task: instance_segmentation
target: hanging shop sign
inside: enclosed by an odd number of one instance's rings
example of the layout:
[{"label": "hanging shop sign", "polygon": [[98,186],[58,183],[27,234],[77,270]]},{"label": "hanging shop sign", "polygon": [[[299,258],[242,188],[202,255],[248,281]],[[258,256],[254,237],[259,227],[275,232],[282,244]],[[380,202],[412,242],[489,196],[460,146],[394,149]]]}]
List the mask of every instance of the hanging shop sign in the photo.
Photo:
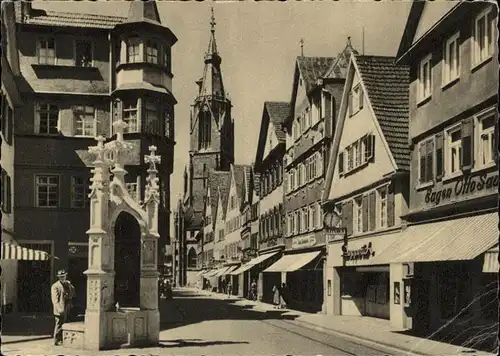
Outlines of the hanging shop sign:
[{"label": "hanging shop sign", "polygon": [[499,181],[498,170],[476,176],[467,175],[462,177],[454,183],[448,184],[438,188],[430,188],[426,191],[425,198],[425,203],[427,204],[438,205],[449,200],[463,196],[470,195],[485,195],[489,193],[497,192]]},{"label": "hanging shop sign", "polygon": [[342,245],[343,255],[344,259],[349,260],[354,260],[367,259],[374,256],[375,254],[372,247],[372,243],[370,242],[367,244],[362,246],[361,248],[357,249],[350,250],[346,247]]},{"label": "hanging shop sign", "polygon": [[292,238],[292,247],[293,249],[309,247],[314,246],[316,243],[316,239],[314,235],[307,235],[309,236],[297,237]]}]

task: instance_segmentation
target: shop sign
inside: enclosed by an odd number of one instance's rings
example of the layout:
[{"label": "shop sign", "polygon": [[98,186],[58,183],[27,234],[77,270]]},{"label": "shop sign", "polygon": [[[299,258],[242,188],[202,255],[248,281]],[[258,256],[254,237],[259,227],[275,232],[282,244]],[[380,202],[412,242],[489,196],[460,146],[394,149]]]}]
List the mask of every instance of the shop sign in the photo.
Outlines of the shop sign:
[{"label": "shop sign", "polygon": [[297,248],[301,248],[314,246],[316,243],[316,238],[312,235],[307,235],[309,236],[300,237],[296,237],[292,238],[292,248],[296,249]]},{"label": "shop sign", "polygon": [[478,176],[470,177],[472,176],[463,176],[456,182],[454,186],[438,189],[429,188],[426,193],[425,198],[425,203],[437,205],[444,201],[465,195],[477,193],[494,189],[496,192],[499,182],[498,171],[488,173],[484,173]]},{"label": "shop sign", "polygon": [[343,255],[346,260],[354,260],[367,259],[373,256],[374,256],[375,252],[373,251],[372,244],[370,241],[368,244],[364,245],[360,248],[351,250],[345,249]]}]

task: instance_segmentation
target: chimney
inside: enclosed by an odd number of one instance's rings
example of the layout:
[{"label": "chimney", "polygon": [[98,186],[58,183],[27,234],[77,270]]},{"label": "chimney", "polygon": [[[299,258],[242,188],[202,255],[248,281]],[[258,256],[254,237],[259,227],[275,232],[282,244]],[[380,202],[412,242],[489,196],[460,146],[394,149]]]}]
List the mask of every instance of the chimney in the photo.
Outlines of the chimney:
[{"label": "chimney", "polygon": [[24,23],[26,19],[30,18],[32,8],[32,4],[31,1],[16,1],[15,3],[14,1],[15,9],[15,13],[16,21],[22,23]]}]

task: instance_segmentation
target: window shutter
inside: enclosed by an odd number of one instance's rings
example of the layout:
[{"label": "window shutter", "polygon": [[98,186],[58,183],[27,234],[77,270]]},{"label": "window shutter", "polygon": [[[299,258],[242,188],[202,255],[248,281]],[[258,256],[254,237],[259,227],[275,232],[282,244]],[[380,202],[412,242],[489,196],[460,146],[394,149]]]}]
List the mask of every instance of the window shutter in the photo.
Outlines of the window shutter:
[{"label": "window shutter", "polygon": [[331,94],[327,92],[324,92],[325,102],[325,114],[324,116],[327,121],[331,122],[332,120],[332,107],[331,103],[332,101]]},{"label": "window shutter", "polygon": [[353,111],[352,92],[350,92],[348,98],[349,112],[349,116],[352,116],[353,115]]},{"label": "window shutter", "polygon": [[369,231],[368,230],[369,208],[368,203],[369,205],[368,197],[366,194],[362,199],[362,222],[363,232]]},{"label": "window shutter", "polygon": [[364,92],[361,86],[359,88],[359,108],[360,110],[363,109],[364,97]]},{"label": "window shutter", "polygon": [[11,183],[11,178],[8,174],[6,177],[6,208],[5,206],[6,210],[7,213],[11,213],[12,198]]},{"label": "window shutter", "polygon": [[469,170],[472,168],[474,161],[473,152],[473,118],[470,118],[463,121],[461,129],[462,139],[462,149],[461,166],[462,170]]},{"label": "window shutter", "polygon": [[437,134],[436,134],[435,138],[436,142],[436,180],[439,181],[441,180],[444,174],[444,156],[443,152],[444,140],[444,136],[442,132],[441,132]]},{"label": "window shutter", "polygon": [[376,229],[376,202],[376,192],[372,191],[369,196],[369,230],[372,231]]},{"label": "window shutter", "polygon": [[421,183],[425,182],[426,174],[425,176],[426,166],[426,148],[425,143],[420,143],[419,146],[419,166],[420,170],[419,175],[420,183]]},{"label": "window shutter", "polygon": [[347,234],[348,236],[352,235],[353,231],[353,202],[351,199],[351,201],[344,203],[342,206],[343,225],[347,230]]},{"label": "window shutter", "polygon": [[12,145],[13,127],[14,120],[13,118],[14,114],[14,110],[9,107],[8,108],[7,127],[6,140],[9,145]]},{"label": "window shutter", "polygon": [[426,181],[432,181],[434,178],[434,174],[433,170],[434,166],[433,164],[434,146],[434,140],[431,139],[426,142]]},{"label": "window shutter", "polygon": [[5,98],[3,94],[2,94],[0,99],[0,108],[1,126],[1,131],[4,132],[4,128],[5,124],[4,125],[5,119],[4,115],[5,105]]},{"label": "window shutter", "polygon": [[395,208],[394,203],[395,205],[394,197],[394,193],[393,184],[390,184],[388,188],[387,195],[387,223],[388,227],[390,227],[394,226],[395,222]]},{"label": "window shutter", "polygon": [[5,172],[2,168],[1,175],[1,180],[0,184],[1,190],[1,210],[5,212],[6,201],[5,197],[6,197],[7,190],[6,192],[6,170]]},{"label": "window shutter", "polygon": [[324,164],[323,153],[321,150],[317,153],[318,155],[318,159],[319,163],[318,166],[319,166],[315,175],[319,177],[323,175],[324,171]]},{"label": "window shutter", "polygon": [[338,160],[338,169],[339,175],[342,175],[344,172],[344,153],[343,151],[339,153]]},{"label": "window shutter", "polygon": [[317,205],[316,226],[318,229],[322,229],[323,227],[323,213],[321,203],[318,202]]},{"label": "window shutter", "polygon": [[494,134],[494,141],[493,156],[496,163],[498,163],[499,149],[499,134],[498,130],[499,130],[498,118],[497,117],[495,121]]}]

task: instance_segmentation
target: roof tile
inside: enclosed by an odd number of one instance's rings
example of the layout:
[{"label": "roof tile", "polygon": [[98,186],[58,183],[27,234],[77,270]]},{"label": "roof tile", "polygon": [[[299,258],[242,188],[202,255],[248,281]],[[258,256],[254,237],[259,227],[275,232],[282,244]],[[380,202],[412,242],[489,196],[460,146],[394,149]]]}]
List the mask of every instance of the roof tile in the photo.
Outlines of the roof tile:
[{"label": "roof tile", "polygon": [[116,24],[124,22],[126,18],[124,17],[112,16],[95,14],[59,12],[53,11],[47,11],[39,9],[32,9],[32,16],[24,20],[24,23],[46,26],[58,26],[77,27],[96,28],[109,29],[113,28]]},{"label": "roof tile", "polygon": [[266,109],[270,118],[270,120],[274,127],[276,135],[280,143],[286,142],[286,134],[284,130],[284,124],[290,112],[290,104],[287,102],[271,102],[269,101],[264,103]]},{"label": "roof tile", "polygon": [[297,64],[305,84],[306,90],[308,94],[312,88],[313,89],[316,84],[317,79],[322,78],[335,62],[335,57],[304,57],[300,56],[302,57],[297,57]]},{"label": "roof tile", "polygon": [[355,55],[355,59],[370,102],[383,133],[399,169],[408,170],[410,165],[410,152],[408,144],[409,124],[409,66],[396,64],[394,57],[371,56]]}]

